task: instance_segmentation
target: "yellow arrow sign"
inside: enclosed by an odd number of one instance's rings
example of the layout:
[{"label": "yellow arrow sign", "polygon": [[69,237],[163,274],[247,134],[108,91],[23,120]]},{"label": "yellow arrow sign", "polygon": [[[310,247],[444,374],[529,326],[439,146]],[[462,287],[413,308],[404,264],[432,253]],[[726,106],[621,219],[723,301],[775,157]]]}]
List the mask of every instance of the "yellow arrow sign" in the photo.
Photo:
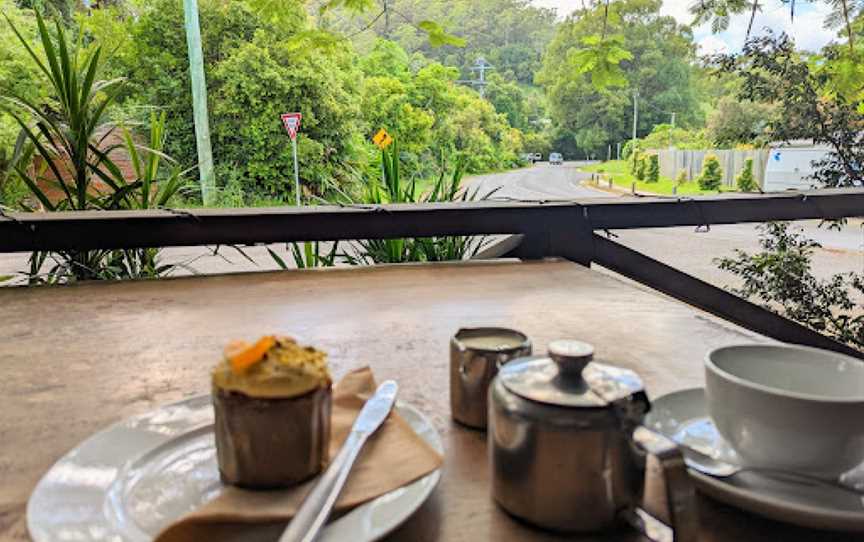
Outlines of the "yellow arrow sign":
[{"label": "yellow arrow sign", "polygon": [[374,144],[383,150],[393,143],[393,139],[386,130],[382,128],[373,136],[372,140]]}]

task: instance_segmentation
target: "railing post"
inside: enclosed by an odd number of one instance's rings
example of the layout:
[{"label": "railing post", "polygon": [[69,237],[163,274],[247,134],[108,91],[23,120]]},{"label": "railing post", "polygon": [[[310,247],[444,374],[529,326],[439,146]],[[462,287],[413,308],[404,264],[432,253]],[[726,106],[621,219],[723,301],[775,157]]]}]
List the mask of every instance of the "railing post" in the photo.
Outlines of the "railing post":
[{"label": "railing post", "polygon": [[587,207],[580,206],[564,208],[551,209],[544,219],[532,225],[528,231],[524,232],[522,242],[509,255],[525,259],[540,259],[548,257],[558,257],[567,259],[585,266],[590,266],[593,256],[593,229],[590,224],[589,216]]}]

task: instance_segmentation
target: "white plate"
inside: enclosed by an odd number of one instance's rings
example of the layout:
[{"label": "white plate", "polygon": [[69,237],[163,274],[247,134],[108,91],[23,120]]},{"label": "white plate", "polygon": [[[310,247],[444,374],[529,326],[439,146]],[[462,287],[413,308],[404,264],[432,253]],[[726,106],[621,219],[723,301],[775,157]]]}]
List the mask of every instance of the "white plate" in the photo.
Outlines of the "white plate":
[{"label": "white plate", "polygon": [[[213,412],[210,396],[202,396],[163,407],[118,423],[90,437],[58,461],[39,482],[28,502],[27,519],[29,532],[35,542],[85,541],[142,542],[151,540],[168,524],[219,494],[221,487],[216,463],[213,433]],[[401,524],[427,499],[440,479],[440,469],[414,482],[362,505],[326,526],[320,540],[328,542],[365,542],[379,539]],[[437,451],[444,454],[441,439],[429,420],[413,407],[400,402],[395,408],[418,434]],[[243,540],[274,540],[274,531],[272,527],[252,530]]]},{"label": "white plate", "polygon": [[[744,471],[727,478],[715,478],[690,469],[690,473],[698,489],[717,500],[772,519],[812,528],[849,531],[864,531],[864,496],[825,484],[815,483],[811,484],[791,479],[781,479]],[[717,458],[732,463],[739,463],[734,452],[722,439],[708,415],[703,388],[697,388],[672,393],[659,398],[652,403],[652,409],[646,417],[645,425],[669,437],[680,444],[702,450],[711,449]]]}]

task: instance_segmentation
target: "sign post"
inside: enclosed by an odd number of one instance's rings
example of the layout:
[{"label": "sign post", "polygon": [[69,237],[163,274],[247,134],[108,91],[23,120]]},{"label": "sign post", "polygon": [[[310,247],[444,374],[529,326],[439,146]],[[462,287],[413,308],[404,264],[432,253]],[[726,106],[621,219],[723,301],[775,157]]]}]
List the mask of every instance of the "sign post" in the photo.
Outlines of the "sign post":
[{"label": "sign post", "polygon": [[294,169],[295,193],[297,206],[301,205],[300,193],[299,174],[296,139],[300,126],[302,115],[298,112],[293,113],[285,113],[281,115],[282,122],[292,142]]}]

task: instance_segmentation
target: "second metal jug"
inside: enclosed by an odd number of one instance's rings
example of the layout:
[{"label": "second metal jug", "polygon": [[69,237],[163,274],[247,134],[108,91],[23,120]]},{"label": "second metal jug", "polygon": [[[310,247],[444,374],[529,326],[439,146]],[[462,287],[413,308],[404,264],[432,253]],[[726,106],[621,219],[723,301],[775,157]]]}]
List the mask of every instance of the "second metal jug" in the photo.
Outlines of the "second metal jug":
[{"label": "second metal jug", "polygon": [[450,394],[451,412],[454,419],[463,424],[474,428],[485,429],[487,424],[487,394],[489,385],[502,365],[515,358],[531,355],[531,344],[527,336],[515,330],[492,327],[461,328],[450,340]]}]

